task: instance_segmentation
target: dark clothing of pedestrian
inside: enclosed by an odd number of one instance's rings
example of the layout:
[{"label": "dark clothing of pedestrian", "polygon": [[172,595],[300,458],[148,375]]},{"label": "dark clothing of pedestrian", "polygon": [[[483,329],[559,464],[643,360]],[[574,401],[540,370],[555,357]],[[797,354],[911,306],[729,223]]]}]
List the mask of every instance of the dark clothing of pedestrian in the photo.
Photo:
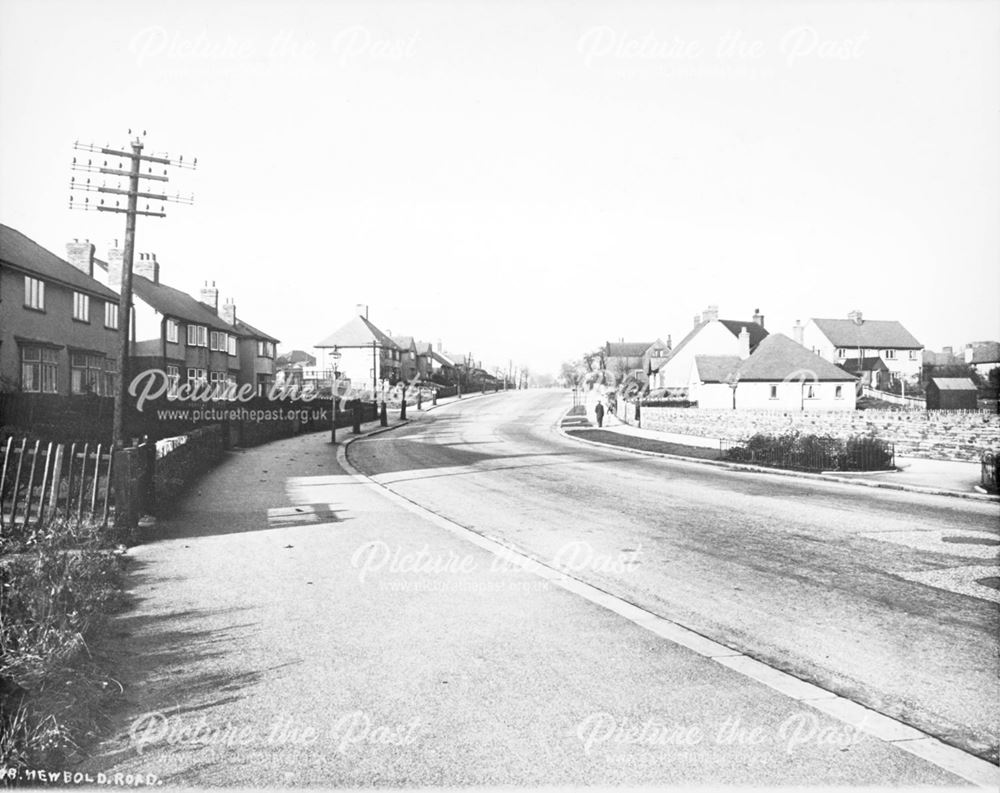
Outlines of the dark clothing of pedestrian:
[{"label": "dark clothing of pedestrian", "polygon": [[595,413],[598,425],[598,427],[603,427],[603,419],[605,411],[604,407],[602,403],[598,403],[595,408]]}]

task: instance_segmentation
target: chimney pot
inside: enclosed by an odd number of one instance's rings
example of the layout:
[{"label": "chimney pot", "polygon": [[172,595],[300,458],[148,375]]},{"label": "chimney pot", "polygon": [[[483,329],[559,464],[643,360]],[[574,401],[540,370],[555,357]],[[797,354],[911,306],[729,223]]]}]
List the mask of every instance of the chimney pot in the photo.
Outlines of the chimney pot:
[{"label": "chimney pot", "polygon": [[210,287],[208,285],[208,281],[205,281],[205,285],[201,290],[200,297],[200,301],[208,306],[217,314],[219,310],[218,299],[218,295],[219,291],[214,284]]},{"label": "chimney pot", "polygon": [[760,309],[756,307],[753,317],[753,321],[757,324],[762,328],[764,327],[764,316],[760,313]]}]

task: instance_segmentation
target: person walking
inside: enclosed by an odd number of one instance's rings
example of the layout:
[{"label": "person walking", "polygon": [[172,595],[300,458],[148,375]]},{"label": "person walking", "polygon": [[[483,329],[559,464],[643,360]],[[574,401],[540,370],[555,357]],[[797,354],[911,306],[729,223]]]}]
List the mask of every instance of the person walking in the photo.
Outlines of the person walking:
[{"label": "person walking", "polygon": [[598,402],[595,408],[595,413],[598,427],[602,427],[605,410],[604,406],[602,402]]}]

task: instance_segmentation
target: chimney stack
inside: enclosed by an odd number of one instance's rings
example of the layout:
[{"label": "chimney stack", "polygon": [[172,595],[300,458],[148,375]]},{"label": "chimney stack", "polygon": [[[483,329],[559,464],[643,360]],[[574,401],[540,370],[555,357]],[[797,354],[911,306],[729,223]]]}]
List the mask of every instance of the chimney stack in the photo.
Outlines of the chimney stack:
[{"label": "chimney stack", "polygon": [[87,239],[82,243],[76,239],[66,245],[67,255],[67,261],[75,267],[91,277],[94,275],[94,260],[95,246]]},{"label": "chimney stack", "polygon": [[753,321],[762,328],[764,328],[764,316],[760,312],[759,308],[756,308],[753,317]]},{"label": "chimney stack", "polygon": [[701,320],[701,318],[700,314],[695,314],[693,318],[693,326],[696,327],[700,324]]},{"label": "chimney stack", "polygon": [[439,353],[443,353],[443,348],[442,341],[443,340],[439,339],[436,342],[436,351]]},{"label": "chimney stack", "polygon": [[159,283],[159,266],[155,254],[149,253],[141,253],[138,260],[134,264],[134,274],[143,276],[154,283]]},{"label": "chimney stack", "polygon": [[804,327],[801,323],[801,321],[797,319],[794,327],[793,328],[793,338],[799,345],[804,346]]},{"label": "chimney stack", "polygon": [[232,298],[227,298],[225,303],[222,305],[221,316],[224,320],[227,323],[235,326],[237,320],[235,303],[234,303]]},{"label": "chimney stack", "polygon": [[116,238],[113,245],[108,252],[108,261],[107,284],[110,289],[120,293],[122,284],[123,272],[123,260],[124,252],[119,246],[119,242]]},{"label": "chimney stack", "polygon": [[853,310],[848,313],[848,318],[857,325],[863,325],[863,316],[861,310]]},{"label": "chimney stack", "polygon": [[750,335],[745,325],[743,326],[738,337],[739,347],[739,356],[741,360],[745,360],[750,357]]},{"label": "chimney stack", "polygon": [[670,334],[669,333],[666,342],[666,347],[668,351],[672,351],[672,338]]},{"label": "chimney stack", "polygon": [[211,286],[208,285],[208,281],[205,281],[205,285],[200,291],[200,301],[210,307],[214,313],[218,314],[218,291],[214,280]]},{"label": "chimney stack", "polygon": [[971,343],[966,343],[964,351],[964,362],[968,364],[972,363],[974,356],[974,345]]},{"label": "chimney stack", "polygon": [[702,314],[702,321],[718,320],[719,310],[718,305],[709,305],[706,309]]},{"label": "chimney stack", "polygon": [[368,304],[356,304],[356,310],[358,315],[364,317],[362,318],[368,319]]}]

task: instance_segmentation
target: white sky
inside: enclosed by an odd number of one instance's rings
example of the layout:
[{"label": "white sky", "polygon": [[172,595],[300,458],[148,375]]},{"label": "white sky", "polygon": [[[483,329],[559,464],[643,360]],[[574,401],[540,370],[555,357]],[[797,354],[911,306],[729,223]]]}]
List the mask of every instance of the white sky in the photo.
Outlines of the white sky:
[{"label": "white sky", "polygon": [[168,207],[167,219],[140,218],[136,250],[157,253],[163,282],[195,293],[204,279],[213,279],[245,319],[284,340],[281,349],[307,348],[350,318],[355,303],[368,303],[375,324],[499,364],[512,358],[542,372],[609,339],[681,338],[706,304],[719,304],[723,318],[747,318],[760,306],[770,330],[789,333],[796,318],[843,316],[856,307],[871,319],[899,319],[930,349],[1000,336],[1000,46],[1000,4],[993,2],[740,3],[592,2],[181,2],[0,0],[0,220],[60,254],[73,236],[96,242],[99,257],[124,228],[123,216],[67,210],[73,140],[125,145],[128,128],[148,130],[147,150],[200,158],[197,172],[175,171],[168,188],[196,194],[195,207]]}]

